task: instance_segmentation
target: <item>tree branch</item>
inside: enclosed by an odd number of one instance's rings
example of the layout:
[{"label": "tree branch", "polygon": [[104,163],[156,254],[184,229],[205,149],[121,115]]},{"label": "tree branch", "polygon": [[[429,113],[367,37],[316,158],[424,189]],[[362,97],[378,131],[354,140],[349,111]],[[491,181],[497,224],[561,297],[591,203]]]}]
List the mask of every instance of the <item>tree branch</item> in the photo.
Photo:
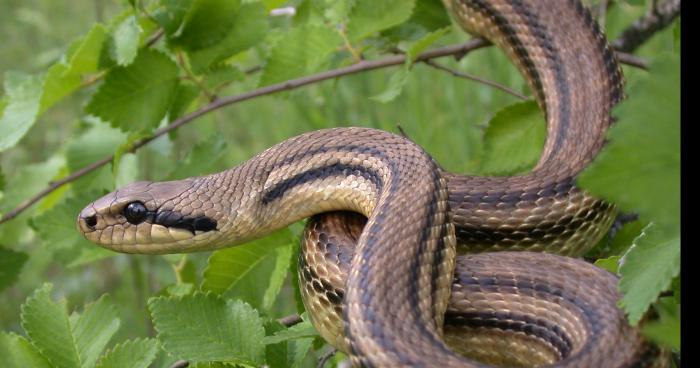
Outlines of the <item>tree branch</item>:
[{"label": "tree branch", "polygon": [[620,36],[612,43],[613,48],[619,51],[630,53],[634,51],[656,33],[670,24],[674,19],[680,15],[680,0],[667,0],[663,1],[654,1],[646,15],[636,21],[622,32]]},{"label": "tree branch", "polygon": [[630,54],[622,52],[616,52],[616,56],[618,60],[621,64],[625,64],[634,67],[645,70],[648,70],[648,62],[646,59]]},{"label": "tree branch", "polygon": [[329,350],[320,357],[317,364],[317,368],[323,368],[328,361],[336,354],[338,350],[336,348],[332,348]]},{"label": "tree branch", "polygon": [[505,92],[523,100],[528,98],[514,90],[500,84],[480,77],[458,71],[444,66],[431,60],[426,60],[422,62],[436,69],[444,71],[456,77],[478,82],[487,85]]},{"label": "tree branch", "polygon": [[283,325],[287,327],[290,327],[297,324],[302,322],[303,321],[301,317],[297,314],[293,314],[293,315],[286,316],[278,319],[278,322]]},{"label": "tree branch", "polygon": [[[133,152],[154,140],[210,112],[226,106],[238,103],[258,97],[272,94],[283,91],[288,91],[330,79],[403,64],[407,57],[403,55],[397,55],[371,61],[364,61],[348,66],[267,86],[238,95],[220,98],[197,110],[174,121],[170,124],[155,131],[152,136],[145,138],[134,143],[128,152]],[[28,208],[58,188],[102,167],[114,160],[114,155],[110,155],[80,169],[73,173],[59,180],[52,182],[43,190],[26,200],[0,218],[0,225],[16,217]],[[422,61],[430,59],[453,55],[464,55],[472,51],[490,45],[485,39],[477,38],[463,44],[452,45],[434,49],[420,54],[416,61]]]},{"label": "tree branch", "polygon": [[[406,55],[394,55],[379,60],[361,61],[352,65],[282,82],[237,95],[219,98],[198,110],[177,119],[170,124],[155,131],[152,136],[145,138],[134,143],[128,152],[133,152],[154,140],[208,113],[226,106],[231,105],[255,98],[280,92],[293,90],[305,86],[327,80],[373,70],[405,64]],[[109,155],[84,167],[73,173],[49,184],[46,188],[21,203],[0,218],[0,225],[15,218],[24,211],[57,189],[75,180],[104,166],[113,161],[115,155]],[[489,41],[482,38],[476,38],[462,44],[451,45],[433,49],[422,53],[416,58],[414,62],[423,62],[440,57],[451,56],[460,59],[470,52],[491,45]],[[646,62],[639,58],[618,53],[619,61],[637,67],[645,67]]]},{"label": "tree branch", "polygon": [[189,367],[190,363],[188,361],[184,360],[177,360],[177,361],[173,363],[170,367],[171,368],[185,368]]}]

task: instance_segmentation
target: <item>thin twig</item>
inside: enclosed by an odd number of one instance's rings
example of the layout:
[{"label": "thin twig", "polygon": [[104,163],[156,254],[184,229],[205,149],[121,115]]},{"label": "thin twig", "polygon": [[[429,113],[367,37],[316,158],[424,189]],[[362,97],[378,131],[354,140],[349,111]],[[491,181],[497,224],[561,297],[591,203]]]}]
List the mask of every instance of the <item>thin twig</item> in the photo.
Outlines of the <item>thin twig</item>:
[{"label": "thin twig", "polygon": [[333,348],[329,350],[320,357],[318,361],[317,368],[323,368],[326,363],[337,353],[337,349]]},{"label": "thin twig", "polygon": [[512,89],[500,84],[480,77],[465,73],[452,69],[442,65],[431,60],[424,60],[423,63],[432,67],[436,69],[444,71],[456,77],[462,78],[484,84],[505,92],[523,100],[527,99],[527,97],[523,95]]},{"label": "thin twig", "polygon": [[648,61],[645,59],[628,53],[622,52],[616,52],[616,56],[618,60],[621,64],[625,64],[634,67],[645,70],[648,70]]},{"label": "thin twig", "polygon": [[398,124],[397,122],[396,127],[400,133],[403,137],[410,140],[410,138],[407,134],[399,122]]},{"label": "thin twig", "polygon": [[205,96],[209,102],[213,102],[218,97],[214,94],[212,94],[204,84],[203,81],[198,78],[194,74],[190,69],[185,60],[184,56],[182,52],[178,52],[176,57],[177,61],[181,68],[185,73],[184,79],[193,82]]},{"label": "thin twig", "polygon": [[611,44],[616,50],[629,53],[634,51],[656,33],[672,23],[680,14],[680,0],[667,0],[655,2],[644,16],[625,29],[617,39]]},{"label": "thin twig", "polygon": [[360,62],[364,59],[362,57],[352,45],[346,34],[344,29],[340,28],[342,29],[337,29],[337,31],[341,37],[343,41],[345,47],[349,52],[352,56],[354,58],[355,62]]},{"label": "thin twig", "polygon": [[278,320],[279,323],[287,327],[290,327],[297,324],[302,322],[303,321],[301,317],[299,315],[296,314],[283,317],[279,319]]},{"label": "thin twig", "polygon": [[600,28],[604,33],[606,25],[607,8],[608,10],[609,1],[607,0],[601,0],[599,4],[598,5],[597,15],[598,23]]},{"label": "thin twig", "polygon": [[165,34],[165,30],[163,28],[159,28],[148,40],[146,43],[146,47],[150,47],[152,46]]},{"label": "thin twig", "polygon": [[177,361],[173,363],[170,367],[171,368],[185,368],[189,367],[189,362],[185,360],[177,360]]}]

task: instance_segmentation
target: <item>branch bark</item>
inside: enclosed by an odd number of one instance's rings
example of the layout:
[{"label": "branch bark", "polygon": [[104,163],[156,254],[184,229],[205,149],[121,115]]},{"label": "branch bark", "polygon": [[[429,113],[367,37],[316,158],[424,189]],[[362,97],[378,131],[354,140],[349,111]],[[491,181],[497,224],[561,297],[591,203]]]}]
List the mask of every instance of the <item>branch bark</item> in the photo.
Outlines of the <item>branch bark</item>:
[{"label": "branch bark", "polygon": [[[129,152],[134,152],[157,138],[166,134],[208,113],[226,106],[238,103],[258,97],[291,90],[330,79],[393,66],[402,65],[406,60],[406,55],[394,55],[382,59],[369,61],[364,60],[349,66],[319,73],[267,86],[238,95],[219,98],[198,110],[182,117],[174,121],[169,125],[155,131],[152,136],[143,139],[133,144]],[[633,50],[646,39],[669,23],[680,11],[674,12],[675,6],[680,7],[680,0],[667,0],[659,3],[651,13],[655,14],[657,21],[650,21],[653,17],[648,14],[624,31],[621,37],[613,43],[623,50],[629,49]],[[102,167],[113,161],[115,155],[109,155],[84,167],[65,177],[50,183],[46,188],[21,203],[0,218],[0,225],[13,219],[46,196],[64,185],[74,181],[81,177]],[[482,38],[476,38],[465,43],[437,48],[421,53],[414,62],[423,62],[442,57],[452,56],[459,60],[469,52],[492,45],[488,41]],[[618,52],[618,58],[620,62],[635,67],[646,69],[646,61],[636,56]],[[156,41],[163,35],[159,33],[152,42]]]},{"label": "branch bark", "polygon": [[657,32],[663,29],[670,24],[680,15],[680,0],[666,0],[664,1],[653,1],[650,9],[644,16],[636,21],[621,33],[621,34],[612,44],[613,48],[619,51],[629,53],[634,52],[637,48],[643,44]]},{"label": "branch bark", "polygon": [[444,66],[431,60],[424,60],[423,63],[432,67],[433,68],[446,72],[456,77],[478,82],[487,85],[505,92],[514,96],[522,100],[528,99],[527,97],[508,87],[480,77],[458,71]]},{"label": "branch bark", "polygon": [[303,321],[301,317],[297,314],[293,314],[293,315],[286,316],[279,319],[278,320],[279,323],[287,327],[291,327],[292,326],[302,322]]}]

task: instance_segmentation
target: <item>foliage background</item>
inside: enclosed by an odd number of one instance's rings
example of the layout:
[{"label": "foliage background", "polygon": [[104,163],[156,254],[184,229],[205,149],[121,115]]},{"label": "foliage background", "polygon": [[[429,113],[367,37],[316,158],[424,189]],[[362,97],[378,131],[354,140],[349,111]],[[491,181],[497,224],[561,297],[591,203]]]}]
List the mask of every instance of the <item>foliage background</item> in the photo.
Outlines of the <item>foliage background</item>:
[{"label": "foliage background", "polygon": [[[56,191],[12,221],[0,225],[0,331],[0,352],[11,352],[15,363],[31,359],[54,366],[94,366],[105,348],[115,350],[100,358],[100,366],[120,366],[112,360],[128,356],[142,358],[142,366],[168,367],[179,357],[193,361],[224,361],[255,365],[264,361],[273,366],[312,365],[327,349],[305,324],[286,330],[287,336],[269,340],[282,326],[269,321],[300,312],[290,265],[301,225],[253,244],[218,253],[163,256],[120,255],[101,250],[82,240],[73,227],[76,214],[84,205],[106,191],[135,180],[161,180],[205,174],[230,167],[291,136],[314,129],[341,126],[368,126],[396,132],[397,123],[448,170],[465,173],[508,174],[525,170],[536,161],[543,137],[543,123],[532,105],[502,91],[454,77],[422,64],[378,70],[326,81],[294,91],[259,98],[212,112],[130,154],[128,146],[168,120],[155,112],[158,92],[145,94],[153,109],[126,117],[103,88],[121,93],[109,78],[130,65],[146,65],[146,57],[155,65],[140,77],[175,75],[163,83],[179,84],[175,98],[165,89],[163,100],[170,117],[205,105],[213,92],[220,96],[239,94],[263,85],[353,63],[357,51],[370,60],[391,54],[392,47],[407,50],[419,40],[431,47],[461,42],[470,38],[448,23],[437,1],[417,0],[417,9],[437,9],[435,18],[414,16],[409,2],[316,0],[241,2],[197,1],[192,9],[187,1],[165,0],[139,3],[136,11],[128,1],[88,0],[61,2],[46,0],[3,0],[0,4],[0,69],[4,79],[4,97],[0,101],[0,155],[0,214],[6,212],[53,181],[111,153],[120,153],[116,162]],[[678,194],[679,22],[675,22],[634,53],[653,62],[649,72],[624,66],[630,100],[618,110],[619,126],[612,134],[608,157],[582,177],[584,187],[641,215],[589,255],[615,272],[623,256],[623,306],[635,324],[651,303],[659,320],[648,324],[647,331],[652,338],[677,350],[680,345],[679,200],[662,201],[659,188]],[[486,48],[457,61],[446,57],[441,64],[506,85],[530,96],[521,77],[498,49]],[[74,52],[74,41],[89,34],[95,44],[83,43],[86,54],[98,49],[99,64],[76,79],[81,86],[65,96],[41,84],[46,72],[60,64],[80,68],[64,57]],[[219,351],[202,351],[203,336],[184,343],[175,335],[199,336],[185,324],[169,324],[168,315],[194,316],[209,307],[212,327],[229,322],[240,336],[222,330],[219,339],[253,343],[239,351],[224,345]],[[214,68],[170,66],[220,44],[232,25],[254,15],[265,21],[244,28],[249,44]],[[144,50],[144,45],[159,27],[146,13],[170,27],[158,14],[174,15],[182,4],[194,15],[198,5],[203,22],[193,15],[183,33],[159,40],[153,48],[170,54],[171,60]],[[614,1],[606,15],[606,32],[611,40],[649,8],[645,1]],[[74,340],[76,361],[42,332],[53,322]],[[76,337],[81,324],[106,333],[81,342]],[[21,140],[7,143],[15,122],[29,120]],[[297,6],[296,16],[267,16],[270,9],[286,5]],[[38,119],[27,118],[26,106],[39,97],[44,89]],[[50,94],[61,97],[44,112]],[[81,315],[63,319],[56,316],[77,310]],[[97,35],[96,21],[104,24],[104,36]],[[245,74],[245,70],[262,65],[262,72]],[[229,18],[216,21],[215,14],[234,14]],[[343,34],[335,27],[352,23]],[[382,12],[381,4],[400,11]],[[330,366],[343,359],[337,355]],[[235,315],[248,316],[236,322]]]}]

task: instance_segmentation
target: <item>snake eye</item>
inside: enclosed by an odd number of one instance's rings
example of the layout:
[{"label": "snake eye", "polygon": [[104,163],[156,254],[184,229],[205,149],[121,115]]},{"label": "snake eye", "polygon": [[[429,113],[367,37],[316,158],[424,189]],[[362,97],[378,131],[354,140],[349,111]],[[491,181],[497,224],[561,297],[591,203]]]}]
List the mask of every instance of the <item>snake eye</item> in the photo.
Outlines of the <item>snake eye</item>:
[{"label": "snake eye", "polygon": [[129,223],[134,224],[138,224],[142,222],[148,216],[148,211],[142,202],[130,202],[124,209],[123,214],[126,218]]}]

